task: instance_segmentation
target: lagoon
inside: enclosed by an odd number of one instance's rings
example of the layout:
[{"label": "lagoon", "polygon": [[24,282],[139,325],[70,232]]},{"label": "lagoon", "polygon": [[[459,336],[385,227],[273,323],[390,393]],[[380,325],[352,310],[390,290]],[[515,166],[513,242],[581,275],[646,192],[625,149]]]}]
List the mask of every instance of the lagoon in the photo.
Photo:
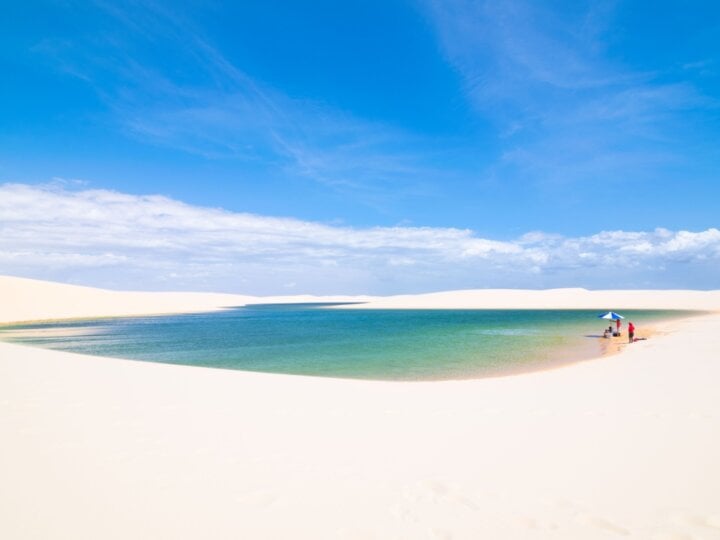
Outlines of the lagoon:
[{"label": "lagoon", "polygon": [[[145,361],[285,374],[382,380],[433,380],[464,379],[503,375],[548,368],[557,365],[600,356],[608,345],[600,336],[607,322],[597,318],[598,312],[591,310],[344,310],[333,304],[274,304],[248,306],[201,314],[83,320],[6,326],[0,329],[0,339],[64,351]],[[685,317],[693,313],[685,311],[636,310],[623,312],[627,321],[633,320],[639,336],[648,325],[666,319]]]}]

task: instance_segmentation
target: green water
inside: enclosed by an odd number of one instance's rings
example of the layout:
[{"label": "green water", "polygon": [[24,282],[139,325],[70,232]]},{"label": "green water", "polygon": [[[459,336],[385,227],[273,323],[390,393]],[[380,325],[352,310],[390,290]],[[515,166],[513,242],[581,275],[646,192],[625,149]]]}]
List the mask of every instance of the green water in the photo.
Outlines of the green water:
[{"label": "green water", "polygon": [[[597,318],[598,311],[576,310],[354,310],[332,309],[325,305],[275,305],[271,306],[252,306],[211,313],[173,316],[124,318],[0,327],[0,339],[66,351],[155,362],[266,372],[350,378],[393,380],[430,380],[476,378],[544,368],[553,363],[575,361],[599,355],[603,341],[600,336],[607,322]],[[643,326],[659,320],[689,316],[692,312],[664,311],[625,311],[624,315],[637,326],[637,335],[642,336]]]}]

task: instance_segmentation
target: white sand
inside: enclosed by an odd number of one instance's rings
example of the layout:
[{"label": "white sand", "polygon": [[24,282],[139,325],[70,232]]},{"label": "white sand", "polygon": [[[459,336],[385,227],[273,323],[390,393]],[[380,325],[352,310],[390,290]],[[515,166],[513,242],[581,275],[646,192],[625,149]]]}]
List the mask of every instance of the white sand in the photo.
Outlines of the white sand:
[{"label": "white sand", "polygon": [[[96,358],[0,343],[0,539],[77,539],[448,538],[486,539],[542,538],[597,539],[621,537],[669,539],[720,538],[720,314],[665,325],[665,335],[627,346],[623,354],[548,371],[504,378],[432,383],[385,383],[267,375]],[[140,305],[148,312],[159,312],[151,294]],[[199,294],[196,309],[204,309],[216,302]],[[27,309],[15,319],[39,318]],[[52,306],[54,299],[39,295],[38,300]],[[622,297],[631,303],[635,293],[626,291]],[[715,297],[717,293],[700,293],[698,298]],[[659,307],[694,307],[667,303]],[[701,300],[706,309],[715,300]]]},{"label": "white sand", "polygon": [[603,290],[593,291],[577,288],[543,290],[511,290],[507,289],[454,291],[414,295],[403,295],[371,299],[361,305],[349,306],[348,309],[543,309],[676,309],[699,310],[720,310],[720,291],[654,290]]},{"label": "white sand", "polygon": [[259,297],[233,294],[154,292],[121,292],[0,275],[0,323],[71,318],[82,318],[200,312],[257,303],[348,302],[367,301],[373,298],[365,296],[314,296],[310,295]]}]

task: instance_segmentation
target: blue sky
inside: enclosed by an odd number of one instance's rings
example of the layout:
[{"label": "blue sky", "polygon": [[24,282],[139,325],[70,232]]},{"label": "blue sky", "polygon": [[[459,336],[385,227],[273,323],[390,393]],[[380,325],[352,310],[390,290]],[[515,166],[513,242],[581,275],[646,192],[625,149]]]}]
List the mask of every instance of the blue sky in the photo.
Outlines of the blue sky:
[{"label": "blue sky", "polygon": [[[711,1],[511,2],[433,1],[298,2],[287,0],[240,2],[24,2],[6,6],[0,41],[0,181],[1,273],[123,288],[228,290],[251,293],[296,292],[386,293],[487,286],[548,287],[552,286],[720,288],[720,177],[720,5]],[[146,244],[130,245],[109,231],[129,231]],[[122,223],[133,207],[144,209],[143,219]],[[204,223],[214,223],[212,239],[200,233]]]}]

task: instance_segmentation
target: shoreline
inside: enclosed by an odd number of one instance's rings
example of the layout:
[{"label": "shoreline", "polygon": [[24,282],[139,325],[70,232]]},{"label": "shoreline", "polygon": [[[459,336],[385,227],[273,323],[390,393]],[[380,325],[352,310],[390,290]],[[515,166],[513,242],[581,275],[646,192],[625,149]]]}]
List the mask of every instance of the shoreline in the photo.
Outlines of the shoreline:
[{"label": "shoreline", "polygon": [[[610,532],[644,538],[694,536],[713,538],[720,532],[717,453],[720,449],[720,401],[714,384],[720,374],[715,354],[720,344],[720,313],[677,323],[668,334],[600,361],[576,363],[567,367],[512,377],[413,383],[320,378],[232,371],[92,357],[0,343],[0,434],[4,442],[0,472],[6,480],[0,495],[0,532],[11,538],[49,537],[79,539],[145,537],[190,540],[205,532],[221,540],[240,537],[285,538],[299,535],[316,538],[428,537],[427,530],[445,531],[456,538],[606,538]],[[693,341],[693,355],[688,355],[687,334]]]},{"label": "shoreline", "polygon": [[[590,362],[621,353],[627,344],[625,336],[606,338],[599,335],[570,336],[564,343],[544,346],[533,353],[529,350],[530,358],[522,361],[515,360],[503,365],[490,367],[482,363],[473,369],[469,365],[467,373],[408,376],[395,378],[380,376],[345,376],[319,373],[313,374],[305,374],[258,369],[244,369],[240,367],[217,366],[188,362],[167,362],[122,356],[108,356],[100,352],[96,354],[78,352],[92,357],[189,366],[243,372],[306,376],[323,378],[413,383],[470,380],[519,376],[525,374],[558,369],[578,363]],[[0,324],[0,341],[47,350],[64,351],[69,349],[23,342],[22,337],[41,338],[47,336],[54,338],[70,337],[74,335],[87,335],[88,330],[84,328],[62,328],[62,324],[76,324],[80,322],[100,322],[121,319],[164,317],[163,313],[143,316],[122,316],[62,319],[31,322],[12,322]],[[703,316],[710,313],[679,311],[682,315],[664,317],[642,327],[642,341],[647,340],[657,333],[659,327]],[[50,325],[46,328],[30,329],[22,327]],[[52,328],[55,324],[61,328]],[[490,311],[504,311],[494,309]],[[198,314],[192,312],[187,315]]]},{"label": "shoreline", "polygon": [[507,538],[589,540],[626,536],[641,538],[720,538],[720,465],[720,393],[716,392],[720,374],[720,312],[660,324],[654,337],[603,358],[515,376],[413,383],[283,375],[92,357],[0,342],[0,478],[0,536],[15,539],[52,538],[80,540],[140,538],[167,540],[306,537],[321,540],[383,538]]},{"label": "shoreline", "polygon": [[[594,341],[580,342],[573,344],[566,344],[552,349],[558,358],[547,360],[539,360],[531,365],[508,367],[503,373],[483,375],[460,380],[513,377],[529,374],[556,370],[579,364],[597,361],[623,354],[627,349],[628,342],[625,336],[606,339],[599,335],[597,336],[583,336]],[[644,342],[656,337],[661,337],[672,333],[672,328],[678,324],[687,323],[695,319],[716,315],[720,316],[720,312],[699,311],[694,314],[681,316],[676,318],[664,318],[643,326],[642,339],[633,344]]]},{"label": "shoreline", "polygon": [[720,291],[674,290],[591,290],[573,288],[540,290],[504,289],[483,289],[382,297],[363,295],[339,295],[323,296],[305,295],[261,297],[237,294],[217,293],[116,291],[0,275],[0,292],[4,300],[0,305],[0,323],[28,323],[54,320],[138,316],[168,315],[186,313],[208,312],[254,304],[283,303],[348,303],[331,309],[587,309],[607,310],[611,309],[720,311]]}]

